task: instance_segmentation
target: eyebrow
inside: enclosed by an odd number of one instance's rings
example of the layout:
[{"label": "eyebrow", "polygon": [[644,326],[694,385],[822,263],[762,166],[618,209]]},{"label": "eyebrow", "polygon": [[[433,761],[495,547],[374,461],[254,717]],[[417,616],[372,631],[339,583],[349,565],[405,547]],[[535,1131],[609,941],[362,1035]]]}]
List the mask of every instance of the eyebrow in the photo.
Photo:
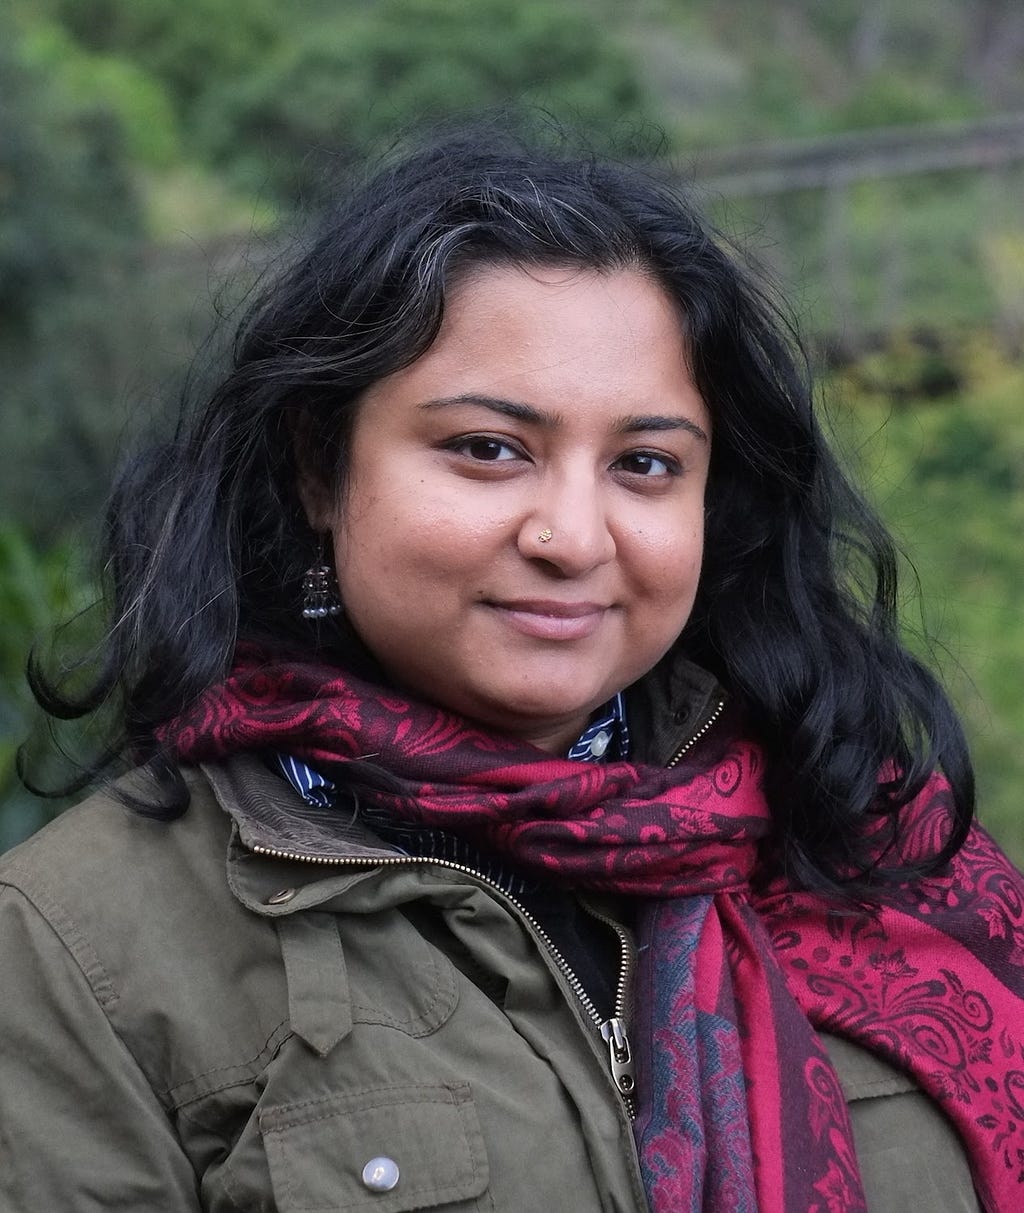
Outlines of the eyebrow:
[{"label": "eyebrow", "polygon": [[557,427],[563,419],[560,414],[545,413],[532,406],[507,399],[473,393],[465,393],[452,396],[432,399],[422,402],[418,407],[429,410],[462,405],[477,405],[508,417],[528,423],[549,428]]},{"label": "eyebrow", "polygon": [[702,441],[707,442],[708,436],[705,430],[691,419],[681,416],[649,415],[632,415],[622,419],[616,427],[616,433],[661,432],[683,430],[690,433]]},{"label": "eyebrow", "polygon": [[[436,398],[422,402],[419,407],[425,410],[430,410],[463,405],[476,405],[522,422],[548,428],[555,428],[564,422],[561,414],[544,412],[528,404],[503,398],[473,393],[465,393],[452,396]],[[690,433],[705,443],[709,439],[704,429],[689,418],[679,416],[635,414],[626,416],[619,420],[615,427],[617,433],[665,432],[682,430]]]}]

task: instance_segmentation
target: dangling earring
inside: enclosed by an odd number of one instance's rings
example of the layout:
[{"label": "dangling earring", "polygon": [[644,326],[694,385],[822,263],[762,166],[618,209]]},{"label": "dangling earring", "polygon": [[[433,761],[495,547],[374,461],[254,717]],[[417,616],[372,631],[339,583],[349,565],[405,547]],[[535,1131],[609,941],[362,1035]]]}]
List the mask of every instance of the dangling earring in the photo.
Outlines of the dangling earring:
[{"label": "dangling earring", "polygon": [[324,558],[324,537],[322,533],[318,537],[318,546],[316,563],[307,570],[303,577],[303,602],[302,617],[308,620],[319,619],[338,615],[342,610],[335,574]]}]

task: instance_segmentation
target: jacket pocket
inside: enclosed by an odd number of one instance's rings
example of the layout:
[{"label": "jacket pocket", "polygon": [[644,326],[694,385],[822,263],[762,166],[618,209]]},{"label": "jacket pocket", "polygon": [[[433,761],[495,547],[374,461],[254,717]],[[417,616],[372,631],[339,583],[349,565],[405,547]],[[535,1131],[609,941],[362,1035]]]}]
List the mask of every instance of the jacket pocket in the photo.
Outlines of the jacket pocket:
[{"label": "jacket pocket", "polygon": [[485,1147],[468,1083],[388,1086],[268,1107],[260,1111],[260,1126],[269,1163],[275,1200],[282,1213],[408,1213],[413,1210],[443,1208],[468,1212],[491,1207],[476,1200],[487,1191],[489,1176]]}]

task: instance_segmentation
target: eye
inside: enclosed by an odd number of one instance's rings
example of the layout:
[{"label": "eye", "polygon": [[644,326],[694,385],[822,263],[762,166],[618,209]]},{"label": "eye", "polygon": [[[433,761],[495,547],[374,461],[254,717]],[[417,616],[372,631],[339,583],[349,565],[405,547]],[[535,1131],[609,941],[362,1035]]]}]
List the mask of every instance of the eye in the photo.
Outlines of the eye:
[{"label": "eye", "polygon": [[678,475],[680,470],[679,463],[667,456],[657,455],[651,452],[633,451],[622,456],[615,462],[614,467],[629,474],[644,477],[658,477]]},{"label": "eye", "polygon": [[507,442],[496,438],[482,435],[470,435],[455,440],[449,444],[449,449],[468,456],[472,459],[481,462],[504,462],[522,458],[522,454],[518,449]]}]

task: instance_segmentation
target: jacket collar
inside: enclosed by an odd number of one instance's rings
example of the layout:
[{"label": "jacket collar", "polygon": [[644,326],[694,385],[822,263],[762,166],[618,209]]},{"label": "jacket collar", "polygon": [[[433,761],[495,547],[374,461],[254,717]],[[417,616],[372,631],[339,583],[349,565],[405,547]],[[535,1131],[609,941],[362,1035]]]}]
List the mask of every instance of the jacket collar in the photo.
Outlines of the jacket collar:
[{"label": "jacket collar", "polygon": [[626,690],[626,702],[635,761],[663,767],[667,765],[696,737],[703,726],[727,700],[728,696],[712,674],[671,650],[654,669]]},{"label": "jacket collar", "polygon": [[253,853],[278,858],[327,863],[342,858],[358,858],[370,861],[393,855],[394,851],[363,826],[355,813],[349,816],[335,807],[319,808],[306,803],[280,776],[272,771],[256,756],[243,754],[201,766],[219,804],[234,819],[240,844]]}]

